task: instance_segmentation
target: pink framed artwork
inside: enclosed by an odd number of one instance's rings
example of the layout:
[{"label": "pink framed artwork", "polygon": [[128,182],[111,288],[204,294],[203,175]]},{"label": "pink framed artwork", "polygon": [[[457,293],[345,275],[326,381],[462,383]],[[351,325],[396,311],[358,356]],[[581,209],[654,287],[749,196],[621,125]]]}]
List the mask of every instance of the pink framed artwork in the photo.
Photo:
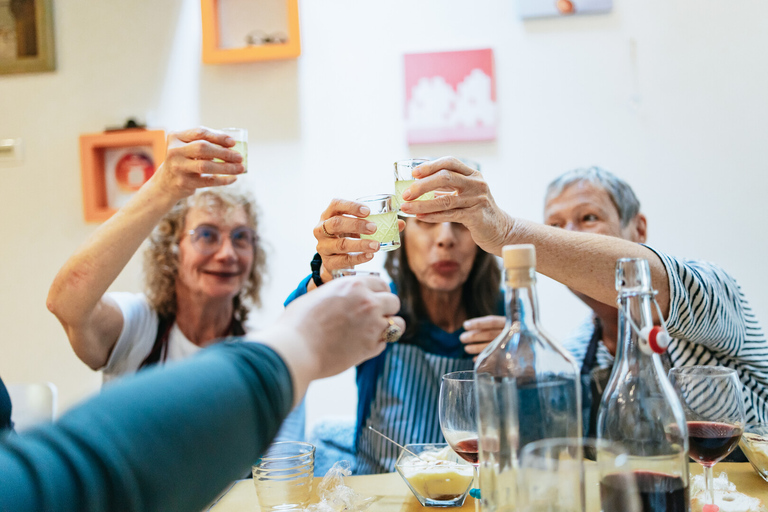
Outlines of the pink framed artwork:
[{"label": "pink framed artwork", "polygon": [[491,49],[409,54],[404,55],[405,73],[405,115],[408,144],[466,141],[483,141],[495,139],[497,122],[496,95],[493,60],[493,53]]}]

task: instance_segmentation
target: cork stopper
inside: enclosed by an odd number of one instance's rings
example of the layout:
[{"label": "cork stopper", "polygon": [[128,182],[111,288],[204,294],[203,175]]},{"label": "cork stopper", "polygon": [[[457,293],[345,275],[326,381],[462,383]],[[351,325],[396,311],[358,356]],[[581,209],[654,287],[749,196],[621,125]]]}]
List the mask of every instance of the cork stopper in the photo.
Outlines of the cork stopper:
[{"label": "cork stopper", "polygon": [[504,246],[502,251],[504,268],[507,269],[513,269],[536,268],[536,261],[535,246],[531,244],[521,244],[519,245],[510,245]]}]

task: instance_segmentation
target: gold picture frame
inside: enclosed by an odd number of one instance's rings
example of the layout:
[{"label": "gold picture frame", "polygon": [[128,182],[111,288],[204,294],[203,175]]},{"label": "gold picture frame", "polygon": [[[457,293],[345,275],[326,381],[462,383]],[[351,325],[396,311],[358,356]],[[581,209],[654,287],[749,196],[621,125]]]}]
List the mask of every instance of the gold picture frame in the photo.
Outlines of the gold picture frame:
[{"label": "gold picture frame", "polygon": [[50,71],[55,70],[55,52],[53,23],[52,0],[0,0],[0,74],[24,73]]}]

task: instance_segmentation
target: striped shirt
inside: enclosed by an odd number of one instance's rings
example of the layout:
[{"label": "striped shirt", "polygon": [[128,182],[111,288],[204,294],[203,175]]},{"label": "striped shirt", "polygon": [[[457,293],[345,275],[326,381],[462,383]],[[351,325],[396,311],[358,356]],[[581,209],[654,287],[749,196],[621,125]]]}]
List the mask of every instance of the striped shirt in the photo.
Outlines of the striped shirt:
[{"label": "striped shirt", "polygon": [[[718,266],[707,262],[677,259],[649,247],[660,257],[666,269],[670,290],[669,312],[666,324],[672,338],[668,351],[674,367],[700,365],[725,366],[736,370],[743,387],[743,398],[748,422],[768,420],[768,342],[761,327],[735,279]],[[580,363],[584,358],[594,327],[591,317],[580,326],[563,344]],[[601,341],[597,354],[597,366],[611,366],[613,358]]]}]

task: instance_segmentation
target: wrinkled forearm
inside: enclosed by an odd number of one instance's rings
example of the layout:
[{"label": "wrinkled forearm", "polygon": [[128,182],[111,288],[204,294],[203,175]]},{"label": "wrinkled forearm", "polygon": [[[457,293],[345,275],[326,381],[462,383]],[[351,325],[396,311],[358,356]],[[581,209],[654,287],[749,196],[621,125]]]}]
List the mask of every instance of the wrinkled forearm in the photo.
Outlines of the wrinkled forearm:
[{"label": "wrinkled forearm", "polygon": [[621,258],[643,258],[648,260],[651,271],[652,286],[658,291],[657,300],[665,317],[669,310],[669,282],[665,267],[655,252],[640,244],[614,237],[602,235],[569,231],[515,218],[514,227],[507,235],[506,244],[532,243],[536,246],[537,271],[565,285],[575,291],[608,305],[615,306],[617,294],[615,286],[615,275],[616,261]]},{"label": "wrinkled forearm", "polygon": [[108,345],[116,340],[121,324],[119,313],[113,305],[103,300],[103,295],[141,245],[157,223],[170,209],[175,202],[159,189],[159,184],[150,180],[128,203],[107,221],[71,256],[58,273],[50,288],[47,301],[48,309],[55,314],[64,327],[76,351],[87,353],[93,351],[101,353],[103,346],[94,351],[88,344],[99,344]]}]

